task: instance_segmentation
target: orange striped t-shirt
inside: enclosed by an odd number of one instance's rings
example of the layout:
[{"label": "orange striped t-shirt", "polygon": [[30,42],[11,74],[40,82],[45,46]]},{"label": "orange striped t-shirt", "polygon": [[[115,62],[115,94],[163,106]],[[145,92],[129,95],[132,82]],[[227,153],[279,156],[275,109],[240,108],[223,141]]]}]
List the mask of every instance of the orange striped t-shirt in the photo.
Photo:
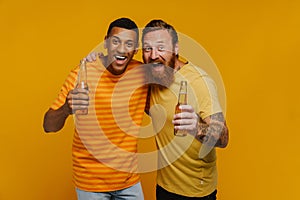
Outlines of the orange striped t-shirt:
[{"label": "orange striped t-shirt", "polygon": [[[143,67],[139,67],[141,63],[134,60],[130,62],[125,72],[121,75],[112,75],[104,66],[98,58],[96,62],[87,63],[87,75],[89,90],[89,109],[87,115],[74,115],[75,129],[72,152],[73,156],[73,179],[76,187],[82,190],[97,192],[112,191],[127,188],[137,183],[141,179],[137,173],[137,138],[143,115],[145,106],[147,91],[147,87],[145,84]],[[67,78],[58,96],[51,107],[53,109],[57,109],[63,105],[66,99],[68,92],[74,88],[77,78],[79,67],[75,67],[71,72]]]}]

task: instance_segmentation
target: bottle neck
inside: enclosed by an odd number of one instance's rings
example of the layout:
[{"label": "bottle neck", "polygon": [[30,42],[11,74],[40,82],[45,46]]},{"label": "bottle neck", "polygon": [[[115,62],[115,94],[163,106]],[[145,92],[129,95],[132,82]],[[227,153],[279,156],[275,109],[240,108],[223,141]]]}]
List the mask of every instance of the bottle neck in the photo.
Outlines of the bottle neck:
[{"label": "bottle neck", "polygon": [[187,93],[185,92],[181,92],[180,94],[179,92],[178,103],[178,104],[182,105],[186,105],[187,103]]},{"label": "bottle neck", "polygon": [[80,65],[80,68],[78,72],[77,86],[78,88],[82,88],[87,89],[88,85],[87,87],[87,72],[86,68],[85,63],[83,60]]},{"label": "bottle neck", "polygon": [[187,83],[186,81],[182,81],[181,84],[179,92],[178,103],[181,105],[186,105],[187,103]]}]

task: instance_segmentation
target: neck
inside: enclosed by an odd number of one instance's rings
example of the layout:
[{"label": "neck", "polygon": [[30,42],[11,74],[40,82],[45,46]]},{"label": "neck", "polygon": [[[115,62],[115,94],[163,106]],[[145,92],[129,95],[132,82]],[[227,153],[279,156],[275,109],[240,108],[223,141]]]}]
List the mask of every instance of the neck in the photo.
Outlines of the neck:
[{"label": "neck", "polygon": [[181,69],[185,64],[185,63],[181,61],[177,58],[176,58],[175,62],[174,73],[175,73]]},{"label": "neck", "polygon": [[100,59],[102,63],[105,67],[106,68],[108,68],[108,56],[102,56],[104,57],[100,57]]},{"label": "neck", "polygon": [[100,58],[102,63],[106,69],[108,71],[113,75],[117,76],[122,74],[124,72],[126,68],[125,67],[124,71],[120,72],[118,72],[114,71],[114,70],[111,63],[109,63],[108,56],[104,56]]}]

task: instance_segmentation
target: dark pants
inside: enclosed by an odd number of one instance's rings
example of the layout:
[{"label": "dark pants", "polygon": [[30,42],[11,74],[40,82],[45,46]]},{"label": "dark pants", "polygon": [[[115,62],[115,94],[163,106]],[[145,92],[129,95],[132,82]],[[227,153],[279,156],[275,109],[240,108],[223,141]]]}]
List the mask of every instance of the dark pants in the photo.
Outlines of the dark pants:
[{"label": "dark pants", "polygon": [[158,185],[156,187],[156,200],[216,200],[217,189],[214,192],[207,196],[201,197],[187,197],[172,193],[169,192]]}]

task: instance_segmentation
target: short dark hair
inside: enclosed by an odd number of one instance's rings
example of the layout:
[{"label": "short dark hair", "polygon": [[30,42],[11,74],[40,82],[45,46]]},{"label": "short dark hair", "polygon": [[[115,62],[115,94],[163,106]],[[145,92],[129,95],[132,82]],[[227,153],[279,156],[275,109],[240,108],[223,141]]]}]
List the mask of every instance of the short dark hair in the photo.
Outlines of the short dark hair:
[{"label": "short dark hair", "polygon": [[154,19],[156,20],[151,20],[145,27],[142,32],[142,41],[143,41],[145,34],[146,34],[153,31],[160,30],[167,30],[170,34],[172,38],[172,42],[174,46],[177,42],[178,44],[178,35],[174,27],[171,25],[162,20],[158,19]]},{"label": "short dark hair", "polygon": [[111,31],[114,27],[117,27],[126,29],[135,31],[137,35],[137,40],[138,42],[139,34],[138,28],[135,22],[128,18],[123,18],[125,17],[114,20],[116,21],[111,22],[107,31],[107,37],[108,37]]}]

